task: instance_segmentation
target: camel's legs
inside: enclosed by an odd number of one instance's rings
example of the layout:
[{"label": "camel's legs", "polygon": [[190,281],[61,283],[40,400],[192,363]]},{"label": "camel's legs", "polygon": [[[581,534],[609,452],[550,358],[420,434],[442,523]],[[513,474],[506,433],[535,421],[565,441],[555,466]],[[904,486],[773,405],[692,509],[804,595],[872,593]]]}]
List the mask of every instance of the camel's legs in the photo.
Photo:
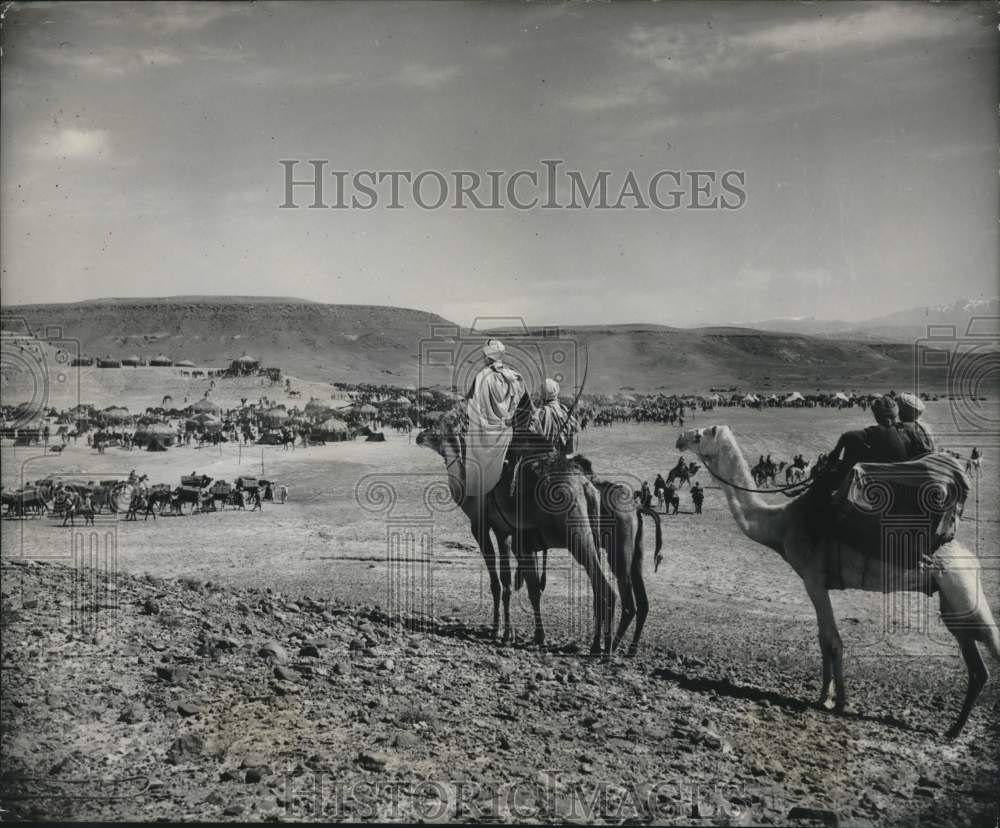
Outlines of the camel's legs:
[{"label": "camel's legs", "polygon": [[642,555],[634,555],[632,563],[632,570],[631,583],[634,594],[636,610],[635,627],[632,641],[628,651],[628,655],[635,655],[649,610],[649,604],[645,588],[642,571]]},{"label": "camel's legs", "polygon": [[615,652],[636,614],[636,609],[631,580],[627,572],[616,573],[619,595],[621,602],[621,614],[619,624],[610,651]]},{"label": "camel's legs", "polygon": [[959,644],[968,672],[968,684],[966,696],[957,722],[947,733],[947,738],[955,738],[961,731],[979,694],[990,676],[976,645],[980,641],[995,658],[1000,659],[1000,635],[982,587],[979,564],[972,552],[959,543],[952,542],[941,547],[934,557],[942,565],[935,577],[940,591],[940,607],[942,619]]},{"label": "camel's legs", "polygon": [[493,602],[492,638],[496,639],[499,633],[500,619],[501,584],[497,571],[496,557],[488,527],[484,521],[473,520],[472,531],[483,556],[488,572]]},{"label": "camel's legs", "polygon": [[523,579],[527,589],[529,600],[531,604],[534,620],[534,631],[533,644],[540,645],[544,643],[544,632],[540,610],[541,592],[541,586],[537,566],[537,554],[526,549],[522,537],[515,546],[518,558],[518,572]]},{"label": "camel's legs", "polygon": [[968,682],[966,695],[957,721],[946,734],[946,738],[953,739],[960,734],[966,723],[972,708],[982,689],[988,681],[989,673],[976,644],[977,630],[971,625],[969,617],[963,617],[952,608],[943,590],[940,596],[940,608],[943,621],[958,642],[968,671]]},{"label": "camel's legs", "polygon": [[512,631],[510,615],[511,583],[511,540],[509,536],[497,536],[497,546],[499,553],[499,575],[502,587],[501,597],[502,601],[504,630],[501,643],[507,644],[512,639]]},{"label": "camel's legs", "polygon": [[846,707],[846,693],[843,675],[843,646],[836,623],[828,591],[823,585],[814,585],[806,584],[807,591],[816,611],[819,633],[819,641],[823,662],[823,681],[819,702],[820,706],[829,709],[829,700],[832,680],[835,684],[835,701],[834,708],[840,712]]},{"label": "camel's legs", "polygon": [[965,725],[976,700],[989,678],[989,672],[980,654],[974,638],[967,632],[958,636],[962,654],[968,670],[968,683],[966,695],[957,721],[949,730],[945,736],[949,739],[954,739],[960,734]]},{"label": "camel's legs", "polygon": [[594,634],[591,647],[591,654],[611,651],[611,627],[614,610],[614,597],[611,587],[600,566],[591,529],[587,520],[574,520],[572,512],[567,522],[568,546],[572,555],[585,570],[590,578],[593,592],[594,622]]}]

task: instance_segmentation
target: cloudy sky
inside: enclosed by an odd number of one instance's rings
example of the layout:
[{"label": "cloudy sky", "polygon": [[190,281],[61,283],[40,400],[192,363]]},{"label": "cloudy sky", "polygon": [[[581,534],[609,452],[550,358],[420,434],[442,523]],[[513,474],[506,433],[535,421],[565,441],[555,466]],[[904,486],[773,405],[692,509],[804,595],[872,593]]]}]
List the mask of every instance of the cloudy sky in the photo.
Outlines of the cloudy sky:
[{"label": "cloudy sky", "polygon": [[[857,320],[903,308],[998,293],[997,20],[991,5],[801,3],[546,5],[386,2],[367,4],[12,4],[3,23],[2,208],[0,239],[4,304],[125,296],[197,294],[287,295],[328,302],[391,304],[433,311],[466,325],[476,316],[524,315],[530,323],[654,322],[681,325],[804,315]],[[661,170],[745,170],[746,205],[738,210],[422,210],[406,199],[402,210],[285,210],[282,159],[326,159],[328,170],[542,171],[542,159],[559,159],[589,180],[605,169],[614,195],[630,170],[642,183]]]}]

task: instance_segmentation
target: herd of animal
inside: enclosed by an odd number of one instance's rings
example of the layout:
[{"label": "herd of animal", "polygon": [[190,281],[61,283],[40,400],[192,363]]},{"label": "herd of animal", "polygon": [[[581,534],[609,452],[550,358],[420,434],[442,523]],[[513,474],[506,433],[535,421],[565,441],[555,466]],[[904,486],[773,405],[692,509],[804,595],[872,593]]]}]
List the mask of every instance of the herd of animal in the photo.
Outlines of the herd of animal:
[{"label": "herd of animal", "polygon": [[125,520],[134,521],[141,514],[145,520],[158,515],[182,515],[224,510],[228,507],[238,510],[260,509],[262,500],[272,500],[276,490],[283,503],[288,487],[257,478],[241,477],[233,484],[223,480],[214,481],[206,475],[182,476],[180,485],[161,484],[149,485],[144,475],[132,481],[116,479],[93,482],[62,481],[51,478],[37,481],[16,491],[1,491],[3,516],[23,518],[50,515],[63,520],[63,525],[74,525],[78,517],[91,524],[95,516],[104,513],[125,515]]}]

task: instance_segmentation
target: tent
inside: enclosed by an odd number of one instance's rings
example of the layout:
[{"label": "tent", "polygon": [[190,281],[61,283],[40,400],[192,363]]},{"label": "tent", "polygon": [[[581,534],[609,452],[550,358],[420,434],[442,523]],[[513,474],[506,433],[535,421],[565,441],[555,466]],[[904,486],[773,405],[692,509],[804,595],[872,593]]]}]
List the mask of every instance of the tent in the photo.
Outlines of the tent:
[{"label": "tent", "polygon": [[751,393],[747,393],[742,399],[743,402],[748,403],[754,403],[758,402],[758,398]]},{"label": "tent", "polygon": [[200,413],[218,414],[221,410],[220,406],[206,397],[197,401],[189,407],[193,415]]},{"label": "tent", "polygon": [[784,402],[787,404],[799,403],[805,401],[805,399],[801,393],[797,392],[794,392],[785,398]]},{"label": "tent", "polygon": [[195,364],[189,360],[182,360],[175,363],[175,367],[190,368],[196,368]]},{"label": "tent", "polygon": [[129,367],[138,367],[141,363],[141,358],[137,355],[132,355],[121,359],[121,365]]},{"label": "tent", "polygon": [[[154,442],[159,444],[164,447],[172,445],[176,435],[174,429],[164,422],[158,421],[154,421],[138,426],[133,437],[133,442],[138,446],[149,445]],[[151,450],[162,450],[160,449],[148,448]]]},{"label": "tent", "polygon": [[403,396],[401,396],[391,400],[392,404],[403,407],[411,407],[412,403],[409,399]]},{"label": "tent", "polygon": [[132,417],[127,408],[123,407],[118,407],[112,406],[101,411],[100,415],[105,421],[122,423],[131,421]]},{"label": "tent", "polygon": [[348,424],[336,416],[330,416],[310,432],[312,436],[325,440],[334,441],[347,439],[349,435],[349,431]]},{"label": "tent", "polygon": [[369,404],[365,404],[356,409],[357,413],[368,415],[373,415],[377,413],[377,409],[373,406]]},{"label": "tent", "polygon": [[289,419],[289,415],[286,410],[279,408],[271,408],[260,415],[261,420],[266,424],[271,426],[283,424]]},{"label": "tent", "polygon": [[850,402],[850,398],[843,392],[838,392],[834,395],[834,399],[839,401],[846,402]]},{"label": "tent", "polygon": [[163,354],[158,354],[158,355],[149,360],[149,365],[155,367],[168,367],[173,364],[170,358]]}]

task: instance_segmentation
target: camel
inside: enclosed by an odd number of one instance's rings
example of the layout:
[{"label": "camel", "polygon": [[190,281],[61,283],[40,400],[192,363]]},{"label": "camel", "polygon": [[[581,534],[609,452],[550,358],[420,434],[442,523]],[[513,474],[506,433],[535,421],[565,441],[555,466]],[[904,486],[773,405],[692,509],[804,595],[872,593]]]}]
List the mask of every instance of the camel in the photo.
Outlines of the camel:
[{"label": "camel", "polygon": [[686,464],[682,467],[678,466],[672,468],[668,474],[666,481],[668,485],[673,484],[674,480],[679,480],[678,490],[686,483],[690,485],[692,479],[700,468],[696,462],[690,464]]},{"label": "camel", "polygon": [[[594,626],[591,653],[614,653],[633,620],[635,627],[628,653],[636,653],[649,608],[642,572],[643,553],[641,513],[653,516],[656,529],[655,561],[658,567],[661,556],[662,539],[659,518],[653,510],[633,507],[630,488],[607,481],[594,481],[581,464],[555,457],[532,461],[540,467],[536,479],[521,478],[522,491],[512,496],[508,485],[502,482],[483,498],[465,496],[461,441],[468,424],[464,410],[458,409],[441,418],[436,428],[419,432],[415,443],[435,450],[445,461],[451,495],[469,519],[489,573],[494,604],[493,635],[498,635],[501,602],[504,622],[503,643],[510,640],[511,561],[516,559],[519,579],[525,582],[534,617],[534,644],[544,644],[544,632],[540,611],[542,581],[536,568],[535,550],[566,547],[590,577],[593,594]],[[599,563],[599,554],[605,539],[610,566],[617,582],[622,605],[619,625],[612,642],[611,633],[615,597]],[[496,537],[500,553],[498,574],[496,552],[490,534]]]},{"label": "camel", "polygon": [[[829,710],[832,678],[836,684],[835,711],[842,712],[846,705],[842,645],[829,595],[829,588],[854,589],[877,592],[925,590],[927,574],[940,592],[941,618],[958,643],[968,671],[968,688],[958,719],[946,736],[951,740],[960,734],[989,675],[976,644],[980,642],[1000,661],[1000,635],[981,585],[978,559],[968,548],[954,540],[942,545],[927,562],[927,573],[917,569],[893,567],[888,573],[883,566],[871,566],[871,557],[832,536],[814,536],[815,521],[807,495],[780,505],[766,504],[752,489],[754,482],[746,461],[728,427],[716,426],[685,431],[677,440],[677,449],[694,451],[720,483],[736,523],[749,538],[779,553],[799,575],[816,610],[823,675],[819,706]],[[837,575],[839,586],[829,587],[829,576]]]}]

